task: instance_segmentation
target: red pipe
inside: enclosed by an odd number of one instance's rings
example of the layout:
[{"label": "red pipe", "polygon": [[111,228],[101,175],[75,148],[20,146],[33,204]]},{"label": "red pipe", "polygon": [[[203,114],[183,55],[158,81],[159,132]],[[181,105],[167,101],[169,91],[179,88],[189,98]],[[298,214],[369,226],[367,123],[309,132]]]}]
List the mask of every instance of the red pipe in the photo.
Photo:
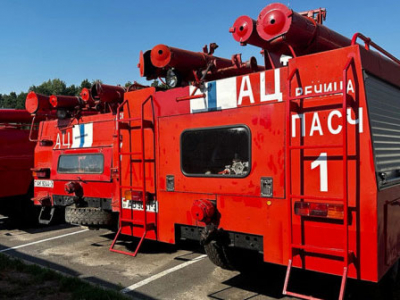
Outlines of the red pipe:
[{"label": "red pipe", "polygon": [[83,88],[81,91],[80,96],[83,101],[88,102],[92,101],[93,100],[91,96],[90,91],[88,88]]},{"label": "red pipe", "polygon": [[115,86],[107,85],[100,83],[95,83],[97,84],[93,85],[90,92],[94,100],[100,100],[101,102],[108,103],[116,102],[120,103],[123,101],[124,97],[125,90],[123,87],[119,86]]},{"label": "red pipe", "polygon": [[260,37],[271,45],[273,45],[276,39],[281,38],[277,43],[286,43],[295,49],[295,51],[311,53],[330,50],[347,46],[352,43],[349,39],[330,29],[318,23],[311,18],[298,14],[284,5],[279,3],[274,3],[265,7],[261,12],[257,21],[257,31]]},{"label": "red pipe", "polygon": [[29,112],[25,110],[9,109],[0,109],[0,123],[28,123],[30,124],[32,120],[32,117]]},{"label": "red pipe", "polygon": [[349,46],[351,42],[349,39],[330,29],[318,23],[310,17],[295,12],[284,5],[279,3],[273,3],[265,7],[259,15],[257,21],[246,16],[242,16],[237,19],[230,30],[234,39],[243,45],[250,44],[264,49],[272,53],[280,55],[283,54],[292,55],[291,47],[297,55],[313,53]]},{"label": "red pipe", "polygon": [[30,91],[32,92],[29,92],[26,98],[25,107],[27,111],[31,114],[35,114],[39,112],[43,112],[51,110],[51,106],[49,101],[49,97],[44,95],[35,93],[36,92]]},{"label": "red pipe", "polygon": [[226,68],[232,66],[231,60],[217,57],[209,54],[198,52],[194,52],[186,50],[175,48],[160,44],[154,47],[151,51],[151,62],[156,68],[173,67],[181,71],[183,70],[187,71],[196,70],[207,67],[207,66],[210,61],[214,61],[216,68]]},{"label": "red pipe", "polygon": [[256,21],[248,16],[240,16],[234,23],[232,27],[230,28],[229,32],[232,33],[233,38],[243,46],[248,44],[256,46],[264,49],[270,46],[268,43],[260,37],[256,29]]},{"label": "red pipe", "polygon": [[74,109],[74,108],[82,106],[82,104],[78,96],[73,96],[53,95],[51,95],[49,100],[51,105],[55,108],[65,108]]}]

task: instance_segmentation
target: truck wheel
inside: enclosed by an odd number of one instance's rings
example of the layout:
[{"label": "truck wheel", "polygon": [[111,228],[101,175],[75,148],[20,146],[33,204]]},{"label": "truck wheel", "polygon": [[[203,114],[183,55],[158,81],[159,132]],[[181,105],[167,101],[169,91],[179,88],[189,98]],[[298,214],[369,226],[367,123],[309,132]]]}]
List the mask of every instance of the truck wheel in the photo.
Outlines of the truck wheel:
[{"label": "truck wheel", "polygon": [[249,273],[253,273],[255,269],[262,268],[263,263],[262,255],[256,251],[229,247],[225,244],[214,240],[204,246],[205,251],[212,262],[216,265],[224,269],[231,270],[235,270],[245,274]]},{"label": "truck wheel", "polygon": [[77,208],[72,206],[67,206],[65,209],[65,220],[67,223],[74,224],[90,226],[95,225],[95,226],[104,225],[110,225],[112,222],[112,213],[101,209],[100,208],[82,207]]},{"label": "truck wheel", "polygon": [[228,270],[234,270],[234,268],[231,263],[230,264],[228,253],[227,255],[227,250],[228,250],[226,246],[214,240],[212,240],[212,241],[204,245],[204,248],[206,253],[208,257],[215,265]]}]

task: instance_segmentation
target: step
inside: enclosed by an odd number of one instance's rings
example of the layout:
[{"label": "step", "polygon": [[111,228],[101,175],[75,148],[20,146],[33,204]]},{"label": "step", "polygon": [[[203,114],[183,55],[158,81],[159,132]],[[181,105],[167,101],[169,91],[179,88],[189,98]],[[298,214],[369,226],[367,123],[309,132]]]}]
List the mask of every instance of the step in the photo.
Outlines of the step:
[{"label": "step", "polygon": [[[315,253],[323,255],[327,255],[331,256],[342,257],[344,258],[346,254],[344,249],[330,248],[321,247],[308,245],[295,244],[291,244],[292,248],[295,249],[303,250],[306,252]],[[353,252],[349,251],[347,255],[348,255],[349,258],[353,256]]]},{"label": "step", "polygon": [[[145,227],[142,221],[133,220],[133,219],[124,218],[120,218],[120,222],[123,223],[128,223],[134,226],[141,227]],[[155,223],[148,223],[146,224],[147,230],[155,230],[156,226]]]},{"label": "step", "polygon": [[124,121],[122,123],[120,119],[119,126],[119,128],[122,129],[133,130],[138,129],[144,128],[154,129],[154,125],[152,121],[148,120],[134,119],[124,119]]}]

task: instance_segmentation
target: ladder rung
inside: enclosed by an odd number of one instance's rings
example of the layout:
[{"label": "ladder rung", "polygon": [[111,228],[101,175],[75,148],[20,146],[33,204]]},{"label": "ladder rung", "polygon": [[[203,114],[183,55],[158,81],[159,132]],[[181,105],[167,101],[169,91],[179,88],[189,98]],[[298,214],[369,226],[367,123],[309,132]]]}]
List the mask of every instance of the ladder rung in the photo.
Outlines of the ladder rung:
[{"label": "ladder rung", "polygon": [[141,120],[141,118],[130,118],[126,119],[123,119],[117,120],[122,123],[122,122],[126,122],[137,121]]},{"label": "ladder rung", "polygon": [[303,145],[301,146],[291,146],[288,148],[292,150],[295,149],[311,149],[330,148],[343,148],[343,145]]},{"label": "ladder rung", "polygon": [[329,201],[340,201],[344,202],[345,200],[344,198],[332,197],[317,196],[307,195],[290,195],[290,198],[299,199],[305,199]]},{"label": "ladder rung", "polygon": [[286,295],[293,297],[294,297],[307,300],[322,300],[324,299],[318,298],[317,298],[310,296],[300,294],[288,291],[286,291],[285,294]]},{"label": "ladder rung", "polygon": [[[140,163],[138,162],[143,162],[143,160],[141,159],[132,159],[131,162]],[[153,159],[145,159],[144,162],[155,162],[155,160]]]},{"label": "ladder rung", "polygon": [[[125,223],[129,223],[135,226],[142,227],[144,227],[143,221],[139,221],[131,219],[123,218],[122,219],[121,217],[120,222]],[[155,228],[155,224],[153,223],[147,223],[146,226],[147,226],[147,230],[151,230]]]},{"label": "ladder rung", "polygon": [[123,155],[138,155],[142,153],[140,152],[121,152],[118,154]]},{"label": "ladder rung", "polygon": [[[289,259],[289,261],[286,273],[282,294],[285,295],[296,297],[300,299],[311,300],[321,300],[323,299],[313,297],[308,295],[301,294],[289,291],[288,290],[289,279],[290,277],[292,266],[292,259]],[[347,272],[348,269],[346,265],[343,270],[343,274],[341,282],[340,292],[338,300],[343,300],[344,296],[345,286],[346,286]]]},{"label": "ladder rung", "polygon": [[141,192],[142,188],[143,187],[131,186],[122,186],[122,185],[118,188],[123,189],[123,188],[125,189],[140,190]]},{"label": "ladder rung", "polygon": [[[143,121],[140,119],[132,119],[131,121],[121,122],[120,123],[120,128],[131,129],[135,130],[136,129],[141,129],[143,125],[143,128],[154,128],[153,122],[149,120],[143,120]],[[130,122],[135,122],[132,124],[130,124]]]},{"label": "ladder rung", "polygon": [[[328,248],[320,247],[316,246],[304,245],[296,244],[292,244],[292,248],[303,250],[307,252],[322,254],[333,256],[343,257],[346,255],[344,249]],[[350,253],[347,254],[350,255]]]}]

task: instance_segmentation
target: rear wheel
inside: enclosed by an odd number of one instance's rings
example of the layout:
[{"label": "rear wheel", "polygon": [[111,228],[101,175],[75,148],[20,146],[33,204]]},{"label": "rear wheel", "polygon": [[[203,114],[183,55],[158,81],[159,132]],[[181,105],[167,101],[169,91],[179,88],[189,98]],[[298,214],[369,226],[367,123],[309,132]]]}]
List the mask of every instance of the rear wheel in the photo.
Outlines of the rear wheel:
[{"label": "rear wheel", "polygon": [[104,210],[100,208],[86,207],[77,207],[69,206],[65,208],[65,220],[67,223],[80,225],[91,226],[97,226],[112,225],[112,213]]},{"label": "rear wheel", "polygon": [[224,269],[231,270],[236,270],[243,273],[253,272],[257,268],[261,266],[262,259],[262,255],[256,251],[252,250],[244,249],[240,248],[228,247],[227,244],[217,240],[217,241],[214,240],[204,246],[205,251],[211,261],[216,265]]},{"label": "rear wheel", "polygon": [[235,269],[228,258],[230,257],[227,252],[228,250],[226,246],[214,240],[204,245],[204,247],[205,251],[208,257],[215,265],[228,270],[233,270]]}]

